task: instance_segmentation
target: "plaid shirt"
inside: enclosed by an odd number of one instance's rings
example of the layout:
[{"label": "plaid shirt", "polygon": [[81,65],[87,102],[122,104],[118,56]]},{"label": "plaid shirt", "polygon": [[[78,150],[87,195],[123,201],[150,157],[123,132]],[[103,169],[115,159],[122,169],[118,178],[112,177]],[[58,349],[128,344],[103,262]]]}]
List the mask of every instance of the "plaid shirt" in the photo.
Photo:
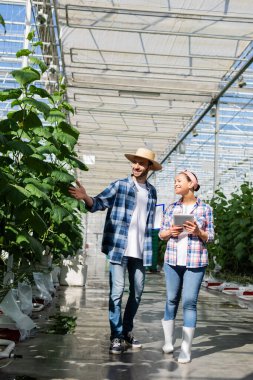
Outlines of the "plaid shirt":
[{"label": "plaid shirt", "polygon": [[[206,242],[202,241],[199,237],[188,234],[188,241],[186,268],[192,268],[203,267],[208,265],[208,254],[206,246]],[[207,232],[208,234],[208,238],[207,242],[213,241],[214,237],[213,217],[212,213],[212,209],[207,203],[202,202],[198,197],[191,213],[194,215],[194,218],[199,228]],[[165,210],[162,222],[160,231],[169,229],[171,227],[173,219],[173,213],[177,214],[182,213],[182,199],[176,202],[169,205]],[[177,251],[178,237],[170,237],[167,243],[167,245],[164,258],[164,262],[175,267],[177,263]]]},{"label": "plaid shirt", "polygon": [[[136,187],[134,181],[131,176],[124,179],[118,180],[112,183],[98,195],[93,198],[93,206],[86,209],[91,212],[101,211],[108,209],[106,217],[102,242],[102,252],[108,255],[111,263],[121,263],[124,254],[127,247],[128,231],[132,216],[136,203]],[[154,218],[155,207],[157,198],[156,189],[148,182],[146,182],[148,192],[147,215],[147,220],[144,238],[143,261],[144,266],[152,266],[152,230]]]}]

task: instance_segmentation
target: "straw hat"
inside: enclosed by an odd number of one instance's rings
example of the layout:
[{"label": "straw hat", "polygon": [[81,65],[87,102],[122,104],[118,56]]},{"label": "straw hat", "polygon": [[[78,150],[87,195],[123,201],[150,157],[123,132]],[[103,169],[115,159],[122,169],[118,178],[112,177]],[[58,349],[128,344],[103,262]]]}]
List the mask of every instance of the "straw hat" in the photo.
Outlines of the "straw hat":
[{"label": "straw hat", "polygon": [[137,158],[135,157],[144,158],[152,162],[152,165],[150,167],[151,170],[157,171],[162,169],[162,168],[161,164],[160,164],[154,160],[155,158],[155,153],[152,151],[148,149],[144,148],[138,148],[135,154],[125,154],[125,157],[132,162]]}]

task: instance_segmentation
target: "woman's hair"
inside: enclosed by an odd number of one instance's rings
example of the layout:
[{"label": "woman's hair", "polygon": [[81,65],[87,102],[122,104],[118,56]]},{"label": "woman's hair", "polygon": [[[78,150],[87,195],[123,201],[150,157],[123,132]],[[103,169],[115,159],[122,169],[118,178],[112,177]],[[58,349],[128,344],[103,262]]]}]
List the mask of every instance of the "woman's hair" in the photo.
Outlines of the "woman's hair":
[{"label": "woman's hair", "polygon": [[[186,171],[182,171],[181,174],[184,174],[189,182],[194,182],[195,184],[194,188],[193,186],[194,191],[198,191],[200,188],[200,186],[198,182],[197,176],[192,172],[188,170],[184,170]],[[194,176],[194,178],[190,178],[193,176]]]}]

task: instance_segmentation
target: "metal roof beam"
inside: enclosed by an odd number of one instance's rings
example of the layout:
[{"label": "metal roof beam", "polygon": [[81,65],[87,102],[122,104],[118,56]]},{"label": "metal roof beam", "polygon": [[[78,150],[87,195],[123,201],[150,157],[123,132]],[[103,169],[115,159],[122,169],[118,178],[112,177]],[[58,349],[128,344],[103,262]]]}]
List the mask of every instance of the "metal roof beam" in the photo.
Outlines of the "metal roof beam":
[{"label": "metal roof beam", "polygon": [[135,34],[158,35],[162,35],[182,37],[195,38],[199,38],[217,40],[224,40],[245,41],[252,41],[252,37],[245,36],[241,37],[232,35],[221,35],[209,34],[193,33],[181,32],[159,31],[153,30],[125,29],[117,27],[89,26],[83,24],[77,25],[79,24],[70,24],[67,20],[67,25],[71,28],[77,28],[82,29],[84,28],[90,31],[94,30],[109,31],[114,31],[118,32]]},{"label": "metal roof beam", "polygon": [[192,114],[190,113],[174,113],[168,114],[170,113],[156,112],[151,112],[153,113],[147,112],[145,111],[141,112],[130,110],[123,111],[123,110],[112,109],[108,110],[104,110],[96,108],[86,107],[88,108],[82,107],[76,107],[76,112],[85,111],[94,111],[97,113],[104,113],[108,114],[114,113],[122,115],[129,115],[127,114],[136,115],[148,115],[153,116],[162,115],[162,116],[166,115],[166,117],[170,117],[170,116],[174,117],[176,116],[180,118],[188,117],[192,117]]},{"label": "metal roof beam", "polygon": [[[219,59],[224,60],[228,60],[233,62],[238,61],[247,61],[247,59],[242,58],[234,56],[214,56],[209,55],[189,54],[179,54],[181,55],[173,54],[153,53],[149,52],[151,53],[146,53],[148,56],[172,58],[188,58],[206,60],[215,60]],[[99,52],[106,53],[121,53],[135,56],[144,55],[144,53],[142,52],[134,52],[127,50],[121,50],[119,51],[107,49],[99,49]],[[71,56],[76,55],[75,51],[85,51],[98,52],[98,49],[94,49],[90,48],[86,49],[76,48],[71,48],[69,51]],[[69,54],[66,51],[65,54]]]},{"label": "metal roof beam", "polygon": [[74,5],[67,5],[64,7],[58,6],[59,9],[68,9],[80,11],[85,11],[97,13],[108,13],[119,14],[136,15],[140,15],[148,17],[174,18],[181,19],[189,19],[213,21],[235,22],[250,23],[253,21],[253,17],[247,17],[244,15],[239,17],[237,16],[230,16],[221,12],[217,12],[213,13],[209,12],[208,13],[196,12],[189,12],[187,13],[182,11],[178,12],[172,11],[162,11],[152,10],[152,11],[144,9],[139,10],[135,8],[125,8],[113,6],[113,7],[86,6]]}]

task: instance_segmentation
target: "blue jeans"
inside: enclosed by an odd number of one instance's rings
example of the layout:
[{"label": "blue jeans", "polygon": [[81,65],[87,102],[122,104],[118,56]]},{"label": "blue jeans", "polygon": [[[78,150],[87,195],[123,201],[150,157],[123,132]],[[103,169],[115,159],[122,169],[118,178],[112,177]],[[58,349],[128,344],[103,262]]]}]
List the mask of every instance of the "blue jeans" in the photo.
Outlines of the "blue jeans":
[{"label": "blue jeans", "polygon": [[164,320],[174,320],[176,317],[180,300],[182,294],[183,320],[183,326],[192,328],[196,327],[197,317],[197,302],[200,288],[205,272],[206,267],[194,268],[187,268],[183,266],[171,266],[165,263],[164,268],[166,283],[166,303],[165,307]]},{"label": "blue jeans", "polygon": [[[121,264],[110,263],[110,286],[109,309],[109,317],[111,332],[111,339],[120,338],[133,330],[133,320],[139,306],[144,286],[145,274],[145,268],[143,265],[143,260],[129,257],[123,257]],[[124,293],[126,270],[128,270],[129,286],[129,294],[124,313],[123,322],[122,321],[122,317],[121,310],[123,291]]]}]

